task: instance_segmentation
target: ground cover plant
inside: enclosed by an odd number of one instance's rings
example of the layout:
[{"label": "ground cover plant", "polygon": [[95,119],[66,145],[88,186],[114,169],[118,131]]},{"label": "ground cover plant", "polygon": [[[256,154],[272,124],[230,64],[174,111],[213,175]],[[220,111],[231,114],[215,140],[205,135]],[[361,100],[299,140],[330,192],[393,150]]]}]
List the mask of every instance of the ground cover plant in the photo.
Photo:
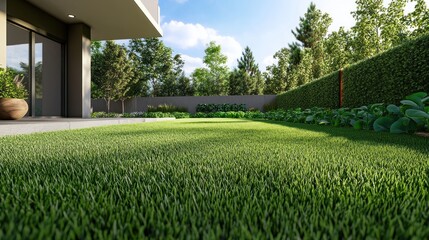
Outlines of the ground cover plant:
[{"label": "ground cover plant", "polygon": [[337,127],[352,127],[358,130],[374,130],[378,132],[405,133],[414,133],[417,131],[429,131],[429,97],[427,93],[423,92],[417,92],[406,97],[401,101],[399,106],[391,104],[387,105],[383,104],[374,104],[357,108],[346,108],[334,109],[315,107],[308,109],[303,109],[299,108],[286,110],[282,109],[275,110],[264,113],[257,110],[251,111],[230,111],[200,112],[193,114],[178,112],[168,113],[156,112],[121,114],[94,113],[92,117],[151,117],[160,118],[164,117],[187,118],[234,118],[257,119],[264,119],[297,123],[303,123],[325,125],[331,125]]},{"label": "ground cover plant", "polygon": [[351,239],[371,238],[376,239],[429,239],[429,139],[410,135],[396,135],[315,125],[268,121],[253,121],[241,119],[184,119],[171,122],[138,124],[0,138],[0,239],[20,239],[85,238],[89,236],[102,239],[114,238],[193,239],[207,238],[214,239],[262,238]]}]

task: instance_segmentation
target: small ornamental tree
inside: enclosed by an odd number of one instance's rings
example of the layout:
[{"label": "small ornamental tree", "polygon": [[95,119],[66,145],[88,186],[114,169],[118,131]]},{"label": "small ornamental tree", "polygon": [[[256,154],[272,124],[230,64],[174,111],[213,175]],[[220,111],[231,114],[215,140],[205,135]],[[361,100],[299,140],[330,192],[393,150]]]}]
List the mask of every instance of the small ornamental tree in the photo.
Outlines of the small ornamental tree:
[{"label": "small ornamental tree", "polygon": [[106,41],[106,44],[103,50],[101,61],[100,77],[101,79],[99,87],[100,91],[100,95],[105,99],[108,111],[110,113],[110,104],[111,100],[122,100],[122,113],[124,110],[124,100],[129,98],[128,92],[130,89],[130,85],[132,82],[132,74],[133,72],[132,65],[127,56],[127,53],[124,47],[117,44],[112,41]]}]

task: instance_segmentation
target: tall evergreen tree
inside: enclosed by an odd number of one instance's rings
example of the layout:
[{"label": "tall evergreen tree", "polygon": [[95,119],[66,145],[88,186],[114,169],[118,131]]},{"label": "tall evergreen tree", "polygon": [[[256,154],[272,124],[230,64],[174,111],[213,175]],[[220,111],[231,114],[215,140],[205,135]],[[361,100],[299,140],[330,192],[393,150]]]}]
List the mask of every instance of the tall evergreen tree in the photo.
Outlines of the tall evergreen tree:
[{"label": "tall evergreen tree", "polygon": [[257,65],[252,52],[250,48],[247,46],[242,54],[241,58],[237,60],[238,64],[238,69],[234,70],[230,77],[229,86],[230,84],[229,93],[231,95],[244,95],[261,94],[263,91],[263,81],[258,65]]},{"label": "tall evergreen tree", "polygon": [[300,43],[303,48],[311,49],[311,51],[307,51],[311,55],[312,61],[311,59],[312,78],[314,79],[318,78],[324,74],[324,68],[325,70],[324,61],[324,53],[323,40],[327,33],[332,20],[329,15],[316,8],[316,4],[311,3],[306,12],[304,16],[300,18],[300,22],[298,27],[294,30],[291,30],[293,34]]},{"label": "tall evergreen tree", "polygon": [[317,44],[321,42],[326,35],[329,27],[332,22],[332,20],[329,15],[320,11],[312,1],[310,5],[307,10],[304,16],[300,18],[299,28],[298,26],[295,30],[291,30],[296,39],[301,42],[301,45],[305,48],[314,48]]}]

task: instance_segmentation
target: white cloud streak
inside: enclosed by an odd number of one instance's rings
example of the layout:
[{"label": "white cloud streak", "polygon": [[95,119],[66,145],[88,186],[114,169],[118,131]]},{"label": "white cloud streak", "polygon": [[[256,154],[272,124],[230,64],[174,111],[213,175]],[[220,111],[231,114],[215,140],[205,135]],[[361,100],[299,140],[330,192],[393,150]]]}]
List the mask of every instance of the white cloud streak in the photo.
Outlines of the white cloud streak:
[{"label": "white cloud streak", "polygon": [[163,24],[162,26],[164,33],[163,40],[168,44],[166,45],[172,46],[176,49],[187,50],[199,48],[205,48],[207,44],[213,41],[220,45],[222,49],[222,53],[226,55],[228,59],[227,65],[231,67],[235,64],[237,58],[241,56],[242,47],[240,43],[234,38],[230,36],[225,36],[221,35],[214,29],[206,27],[200,24],[184,23],[184,22],[172,20],[172,21]]}]

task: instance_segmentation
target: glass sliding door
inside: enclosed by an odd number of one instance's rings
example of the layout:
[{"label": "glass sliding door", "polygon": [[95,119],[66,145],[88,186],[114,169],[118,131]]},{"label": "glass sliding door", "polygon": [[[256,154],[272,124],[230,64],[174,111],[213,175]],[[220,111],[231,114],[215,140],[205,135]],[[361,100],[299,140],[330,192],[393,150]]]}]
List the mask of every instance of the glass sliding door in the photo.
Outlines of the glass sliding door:
[{"label": "glass sliding door", "polygon": [[62,48],[61,44],[51,40],[36,33],[35,38],[35,66],[34,64],[35,72],[35,112],[36,116],[62,116]]},{"label": "glass sliding door", "polygon": [[[31,92],[30,64],[30,31],[15,25],[8,22],[7,25],[7,61],[7,66],[0,66],[1,67],[7,67],[10,71],[14,71],[16,74],[20,74],[25,77],[22,82],[27,89],[30,94]],[[30,109],[27,115],[31,112],[31,93],[27,99]]]},{"label": "glass sliding door", "polygon": [[19,74],[21,74],[25,77],[23,82],[27,88],[30,96],[27,100],[29,104],[29,116],[63,116],[64,96],[64,89],[63,84],[64,80],[63,61],[63,45],[59,43],[41,35],[23,28],[8,21],[7,28],[7,67]]}]

